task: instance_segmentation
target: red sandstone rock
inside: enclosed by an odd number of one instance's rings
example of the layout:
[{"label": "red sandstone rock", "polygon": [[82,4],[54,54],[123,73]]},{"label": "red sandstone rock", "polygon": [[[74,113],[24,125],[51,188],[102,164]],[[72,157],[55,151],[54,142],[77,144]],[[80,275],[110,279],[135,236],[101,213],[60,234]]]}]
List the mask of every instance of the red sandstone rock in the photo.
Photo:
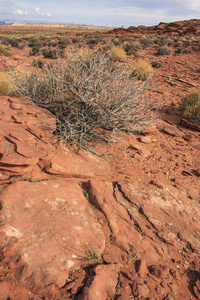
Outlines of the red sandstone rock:
[{"label": "red sandstone rock", "polygon": [[[68,271],[72,268],[77,268],[87,255],[87,249],[91,249],[100,254],[103,250],[105,246],[105,241],[103,232],[92,211],[83,195],[81,190],[77,183],[69,181],[45,181],[33,183],[23,182],[17,182],[5,189],[1,197],[3,204],[2,218],[4,226],[0,228],[4,236],[4,243],[12,237],[16,239],[12,243],[11,250],[14,246],[17,255],[21,257],[20,262],[21,265],[16,264],[16,269],[24,268],[18,278],[22,284],[30,288],[32,292],[39,293],[44,295],[53,297],[54,293],[52,289],[55,285],[62,288],[68,276]],[[8,253],[12,257],[14,253]]]},{"label": "red sandstone rock", "polygon": [[115,296],[115,288],[117,284],[118,278],[118,267],[114,264],[115,265],[112,264],[108,265],[100,265],[95,268],[95,275],[93,280],[90,286],[85,285],[87,286],[84,288],[83,294],[77,299],[84,300],[105,300],[109,298],[107,297],[113,297],[114,294]]},{"label": "red sandstone rock", "polygon": [[194,292],[198,300],[199,298],[200,300],[200,280],[197,280],[197,281],[194,287]]},{"label": "red sandstone rock", "polygon": [[165,279],[169,274],[169,269],[167,267],[163,266],[151,266],[150,265],[149,270],[151,273],[152,274],[157,277],[163,279]]},{"label": "red sandstone rock", "polygon": [[170,126],[165,126],[163,129],[164,132],[170,135],[175,136],[179,136],[180,134],[180,133],[177,129],[176,127]]},{"label": "red sandstone rock", "polygon": [[142,278],[144,278],[146,274],[147,270],[147,264],[145,260],[141,260],[138,272],[138,275]]},{"label": "red sandstone rock", "polygon": [[152,155],[152,153],[144,146],[140,144],[135,143],[131,143],[129,147],[130,149],[137,150],[137,154],[138,153],[143,156],[146,157],[148,157]]}]

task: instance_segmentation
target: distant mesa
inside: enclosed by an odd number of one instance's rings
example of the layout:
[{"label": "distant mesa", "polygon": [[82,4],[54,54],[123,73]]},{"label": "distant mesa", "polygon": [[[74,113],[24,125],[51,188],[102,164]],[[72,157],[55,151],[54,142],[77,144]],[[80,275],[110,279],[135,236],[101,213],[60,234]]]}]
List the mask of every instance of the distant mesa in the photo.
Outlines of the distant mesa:
[{"label": "distant mesa", "polygon": [[178,36],[187,35],[185,36],[193,35],[200,36],[200,19],[190,19],[192,20],[179,21],[168,23],[166,23],[162,22],[155,26],[145,26],[141,25],[137,27],[133,26],[130,26],[130,27],[126,29],[122,28],[116,28],[107,32],[110,34],[117,34],[121,35],[130,34],[148,34],[157,35],[171,35]]}]

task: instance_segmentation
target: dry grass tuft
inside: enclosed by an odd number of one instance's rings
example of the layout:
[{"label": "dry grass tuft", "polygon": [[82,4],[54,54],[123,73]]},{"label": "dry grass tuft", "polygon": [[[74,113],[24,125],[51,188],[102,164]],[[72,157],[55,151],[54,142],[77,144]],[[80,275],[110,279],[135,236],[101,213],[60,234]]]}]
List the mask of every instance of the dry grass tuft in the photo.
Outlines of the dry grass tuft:
[{"label": "dry grass tuft", "polygon": [[9,96],[13,96],[16,95],[16,86],[13,82],[13,80],[11,76],[3,72],[0,72],[0,93],[1,97],[3,95]]},{"label": "dry grass tuft", "polygon": [[191,122],[195,124],[200,125],[200,91],[193,91],[191,92],[181,99],[180,108],[182,112],[184,118]]},{"label": "dry grass tuft", "polygon": [[152,77],[153,73],[153,69],[150,63],[145,60],[141,59],[140,59],[134,63],[133,64],[133,68],[134,68],[132,73],[131,76],[135,77],[139,80],[145,81],[150,78]]},{"label": "dry grass tuft", "polygon": [[6,45],[4,45],[0,44],[0,55],[9,56],[11,56],[11,53]]},{"label": "dry grass tuft", "polygon": [[114,47],[109,51],[109,55],[111,59],[115,61],[119,61],[125,58],[126,57],[126,53],[122,48],[116,47]]}]

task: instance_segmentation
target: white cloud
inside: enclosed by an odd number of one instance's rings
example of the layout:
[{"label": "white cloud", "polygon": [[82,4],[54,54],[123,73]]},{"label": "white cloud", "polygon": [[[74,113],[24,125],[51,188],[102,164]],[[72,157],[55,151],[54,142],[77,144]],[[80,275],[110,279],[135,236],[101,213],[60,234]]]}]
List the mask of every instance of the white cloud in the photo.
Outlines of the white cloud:
[{"label": "white cloud", "polygon": [[15,9],[14,14],[24,15],[28,15],[27,11],[23,11],[20,9]]},{"label": "white cloud", "polygon": [[38,15],[45,16],[50,16],[48,17],[52,16],[52,14],[48,12],[49,13],[45,13],[41,12],[39,7],[38,6],[34,8],[34,10]]}]

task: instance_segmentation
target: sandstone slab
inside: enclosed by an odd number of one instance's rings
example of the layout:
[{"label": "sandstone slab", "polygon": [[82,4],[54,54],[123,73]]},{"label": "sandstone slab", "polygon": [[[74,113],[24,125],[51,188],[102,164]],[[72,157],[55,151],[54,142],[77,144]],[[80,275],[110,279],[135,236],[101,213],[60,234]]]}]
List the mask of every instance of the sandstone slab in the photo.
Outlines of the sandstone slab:
[{"label": "sandstone slab", "polygon": [[65,284],[69,270],[79,267],[81,263],[86,259],[88,249],[94,251],[100,255],[105,246],[105,239],[101,226],[97,221],[94,214],[82,192],[82,190],[76,182],[55,180],[57,181],[45,181],[32,183],[28,182],[16,182],[7,187],[2,193],[1,198],[3,208],[2,213],[2,225],[0,231],[4,248],[3,252],[5,257],[10,257],[10,261],[17,260],[15,268],[19,271],[17,276],[22,285],[27,285],[32,292],[36,292],[46,296],[52,300],[54,296],[55,286],[61,287]]}]

